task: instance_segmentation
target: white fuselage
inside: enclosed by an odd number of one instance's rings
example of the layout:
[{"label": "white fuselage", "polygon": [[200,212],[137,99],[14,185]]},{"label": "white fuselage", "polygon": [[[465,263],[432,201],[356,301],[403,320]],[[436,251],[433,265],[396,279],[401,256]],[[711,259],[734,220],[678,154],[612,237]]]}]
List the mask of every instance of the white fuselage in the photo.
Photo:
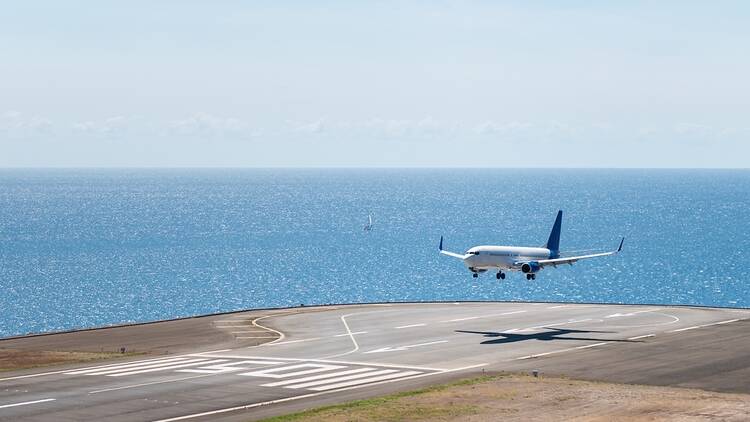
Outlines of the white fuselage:
[{"label": "white fuselage", "polygon": [[463,262],[472,272],[483,272],[492,269],[498,269],[516,271],[520,271],[521,266],[519,262],[527,262],[537,260],[555,258],[548,248],[528,247],[502,246],[477,246],[470,249],[465,253],[468,255]]}]

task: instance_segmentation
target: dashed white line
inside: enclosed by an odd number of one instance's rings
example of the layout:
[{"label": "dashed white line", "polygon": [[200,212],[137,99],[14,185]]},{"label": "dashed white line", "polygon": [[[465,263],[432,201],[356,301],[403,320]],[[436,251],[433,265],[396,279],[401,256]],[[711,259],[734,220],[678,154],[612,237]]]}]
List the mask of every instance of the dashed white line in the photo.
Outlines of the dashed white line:
[{"label": "dashed white line", "polygon": [[5,408],[28,405],[46,402],[57,400],[54,398],[49,398],[47,399],[38,400],[32,401],[24,402],[8,404],[4,405],[0,405],[0,409]]},{"label": "dashed white line", "polygon": [[444,321],[441,322],[456,322],[460,321],[471,320],[481,318],[478,316],[473,316],[475,317],[470,317],[460,318]]},{"label": "dashed white line", "polygon": [[673,333],[676,332],[681,332],[696,329],[701,328],[701,326],[690,326],[692,327],[689,327],[673,330],[667,332]]},{"label": "dashed white line", "polygon": [[425,326],[428,324],[424,323],[421,323],[417,324],[413,324],[401,326],[393,327],[396,329],[401,329],[417,327]]},{"label": "dashed white line", "polygon": [[678,329],[669,331],[667,331],[672,333],[676,332],[681,332],[696,329],[701,328],[718,325],[726,324],[734,322],[740,321],[740,319],[731,319],[733,320],[729,320],[712,323],[695,326]]},{"label": "dashed white line", "polygon": [[654,334],[645,334],[647,335],[642,335],[629,338],[626,340],[636,340],[646,338],[654,337],[656,335]]},{"label": "dashed white line", "polygon": [[493,317],[509,315],[528,312],[525,310],[521,310],[517,311],[505,312],[502,313],[486,315],[476,316],[461,318],[453,319],[451,320],[441,321],[442,323],[455,322],[470,320],[482,318],[491,318]]},{"label": "dashed white line", "polygon": [[603,345],[609,344],[609,342],[602,342],[598,343],[581,346],[576,347],[575,349],[584,349],[596,347]]},{"label": "dashed white line", "polygon": [[607,344],[610,342],[601,342],[597,343],[588,345],[574,347],[563,349],[547,352],[536,354],[528,355],[516,358],[513,360],[524,360],[556,354],[577,350],[591,348]]}]

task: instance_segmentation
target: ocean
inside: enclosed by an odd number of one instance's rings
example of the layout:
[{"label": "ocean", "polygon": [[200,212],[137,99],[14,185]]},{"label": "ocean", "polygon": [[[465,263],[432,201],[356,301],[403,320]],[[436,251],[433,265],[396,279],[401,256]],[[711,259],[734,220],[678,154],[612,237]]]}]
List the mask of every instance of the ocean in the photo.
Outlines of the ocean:
[{"label": "ocean", "polygon": [[[491,300],[675,304],[750,307],[748,254],[750,250],[750,170],[571,170],[537,169],[134,169],[52,170],[0,169],[0,337],[170,318],[253,308],[382,301]],[[439,237],[444,236],[446,249],[461,252],[477,244],[543,245],[559,208],[564,210],[561,252],[601,251],[615,249],[621,236],[627,237],[621,254],[542,271],[533,282],[514,272],[501,282],[488,272],[474,280],[460,261],[438,254]],[[369,213],[374,217],[373,231],[363,231]]]}]

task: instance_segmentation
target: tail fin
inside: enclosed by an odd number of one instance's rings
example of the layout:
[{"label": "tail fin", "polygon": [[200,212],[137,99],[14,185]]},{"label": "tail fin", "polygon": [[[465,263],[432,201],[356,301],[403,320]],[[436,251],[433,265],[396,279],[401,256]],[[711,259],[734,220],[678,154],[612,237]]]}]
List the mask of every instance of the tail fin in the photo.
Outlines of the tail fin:
[{"label": "tail fin", "polygon": [[547,242],[544,247],[550,250],[553,255],[557,256],[559,251],[559,246],[561,227],[561,223],[563,211],[559,210]]}]

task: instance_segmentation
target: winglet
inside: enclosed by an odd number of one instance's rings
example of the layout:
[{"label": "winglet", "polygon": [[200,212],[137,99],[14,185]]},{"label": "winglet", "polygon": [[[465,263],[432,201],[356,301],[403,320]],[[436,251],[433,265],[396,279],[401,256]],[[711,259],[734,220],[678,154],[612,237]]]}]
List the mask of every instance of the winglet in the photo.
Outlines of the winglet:
[{"label": "winglet", "polygon": [[617,250],[617,252],[620,252],[622,249],[625,237],[624,236],[621,240],[621,241]]},{"label": "winglet", "polygon": [[439,247],[439,251],[442,251],[443,249],[443,236],[441,236],[440,239]]}]

